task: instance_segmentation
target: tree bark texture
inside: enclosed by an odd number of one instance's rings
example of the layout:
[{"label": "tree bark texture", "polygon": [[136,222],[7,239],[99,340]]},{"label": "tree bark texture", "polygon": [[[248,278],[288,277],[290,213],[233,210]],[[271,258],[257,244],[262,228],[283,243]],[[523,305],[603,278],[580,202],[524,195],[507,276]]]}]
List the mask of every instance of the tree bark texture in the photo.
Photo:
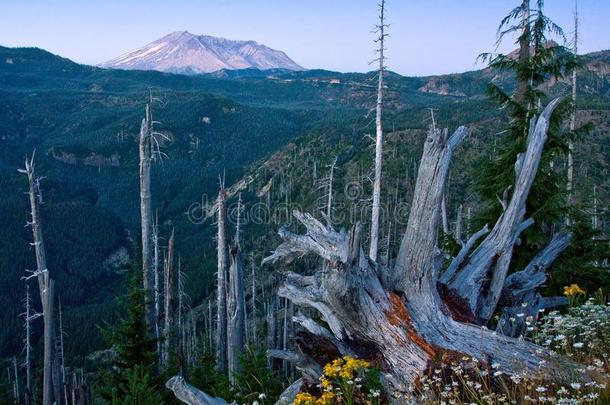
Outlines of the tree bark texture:
[{"label": "tree bark texture", "polygon": [[151,171],[153,150],[152,119],[149,105],[147,103],[145,115],[141,123],[139,139],[140,181],[140,202],[141,224],[142,265],[146,320],[149,336],[155,336],[155,314],[153,302],[152,289],[154,284],[153,265],[153,236],[152,234],[153,222],[151,203]]},{"label": "tree bark texture", "polygon": [[226,198],[224,186],[221,186],[218,197],[218,215],[217,224],[218,228],[217,243],[217,307],[216,348],[216,364],[219,371],[223,371],[227,370],[227,278],[227,242],[226,219]]}]

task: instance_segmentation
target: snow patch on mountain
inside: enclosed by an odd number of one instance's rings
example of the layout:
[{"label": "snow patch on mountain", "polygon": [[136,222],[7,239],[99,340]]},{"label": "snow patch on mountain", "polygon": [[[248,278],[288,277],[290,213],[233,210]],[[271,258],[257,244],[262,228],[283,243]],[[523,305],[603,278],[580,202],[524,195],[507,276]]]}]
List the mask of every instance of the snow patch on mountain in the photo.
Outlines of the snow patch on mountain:
[{"label": "snow patch on mountain", "polygon": [[204,35],[194,35],[185,30],[169,34],[149,44],[99,65],[100,67],[111,68],[141,70],[153,70],[176,73],[187,73],[192,74],[213,72],[224,69],[232,70],[237,69],[255,68],[263,70],[278,68],[290,70],[305,70],[284,53],[253,41],[239,41]]}]

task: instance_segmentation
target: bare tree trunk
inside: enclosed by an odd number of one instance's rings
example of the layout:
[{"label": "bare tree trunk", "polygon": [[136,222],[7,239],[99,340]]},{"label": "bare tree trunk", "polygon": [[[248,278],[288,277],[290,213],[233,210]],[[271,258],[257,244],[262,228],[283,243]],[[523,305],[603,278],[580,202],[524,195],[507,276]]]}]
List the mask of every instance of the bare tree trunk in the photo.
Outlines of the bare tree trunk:
[{"label": "bare tree trunk", "polygon": [[445,235],[449,235],[449,224],[448,219],[447,208],[446,197],[443,197],[441,201],[441,216],[442,222],[441,220],[442,226],[442,230]]},{"label": "bare tree trunk", "polygon": [[257,319],[257,296],[256,277],[255,268],[254,257],[252,254],[250,259],[251,263],[251,283],[252,305],[251,311],[252,333],[252,343],[256,349],[258,346],[258,342]]},{"label": "bare tree trunk", "polygon": [[221,181],[221,186],[218,197],[218,227],[217,252],[218,256],[217,279],[217,318],[216,341],[216,365],[218,370],[223,371],[227,370],[227,275],[227,266],[226,262],[227,258],[226,213],[226,206],[224,185]]},{"label": "bare tree trunk", "polygon": [[383,94],[384,84],[383,77],[385,68],[384,63],[384,42],[387,35],[385,32],[386,25],[384,21],[385,4],[385,0],[382,0],[380,6],[380,22],[377,28],[379,35],[377,40],[379,43],[379,53],[378,84],[376,108],[376,137],[375,160],[375,171],[373,189],[373,197],[371,221],[370,242],[369,256],[373,261],[377,261],[379,231],[379,221],[380,209],[382,168],[383,152],[382,103],[383,105]]},{"label": "bare tree trunk", "polygon": [[18,372],[17,361],[16,357],[13,357],[13,363],[14,383],[14,396],[15,402],[17,405],[20,401],[19,377]]},{"label": "bare tree trunk", "polygon": [[64,340],[63,319],[62,312],[61,297],[58,301],[58,305],[59,327],[59,357],[60,361],[61,383],[61,389],[63,401],[66,401],[67,405],[67,398],[65,370],[65,361]]},{"label": "bare tree trunk", "polygon": [[[537,172],[548,129],[550,115],[559,102],[557,98],[550,103],[537,120],[534,116],[531,121],[527,148],[525,152],[519,156],[515,165],[515,188],[509,201],[503,201],[504,211],[487,237],[475,250],[457,274],[446,284],[451,293],[460,299],[471,310],[469,315],[483,325],[491,318],[496,308],[512,257],[513,248],[518,239],[521,232],[533,223],[532,219],[524,219],[527,198]],[[489,274],[491,275],[491,280],[487,286]]]},{"label": "bare tree trunk", "polygon": [[25,170],[19,170],[28,176],[29,188],[29,196],[31,212],[31,221],[27,224],[32,227],[37,268],[26,280],[32,277],[37,277],[44,318],[44,335],[43,339],[44,343],[43,382],[43,405],[52,405],[54,396],[53,391],[53,363],[55,356],[55,343],[56,335],[54,307],[54,283],[49,274],[47,266],[46,255],[42,230],[40,211],[40,204],[42,204],[42,198],[39,183],[39,178],[35,177],[34,154],[29,161],[26,157],[25,166]]},{"label": "bare tree trunk", "polygon": [[149,105],[147,104],[144,118],[141,124],[139,140],[140,176],[140,200],[141,222],[142,263],[143,279],[143,290],[145,302],[146,323],[147,325],[149,336],[154,336],[155,315],[151,290],[154,283],[153,271],[152,230],[151,185],[151,169],[153,153],[152,126],[152,119]]},{"label": "bare tree trunk", "polygon": [[[55,366],[56,364],[56,350],[55,341],[56,337],[55,316],[54,300],[55,294],[55,284],[53,279],[49,279],[46,294],[47,303],[46,304],[46,313],[43,305],[44,327],[44,350],[43,373],[45,376],[43,383],[43,405],[46,405],[45,398],[49,399],[49,405],[53,402],[52,398],[59,399],[56,395],[54,380],[56,380]],[[45,378],[48,374],[49,378]]]},{"label": "bare tree trunk", "polygon": [[213,324],[214,326],[212,311],[212,304],[210,299],[208,302],[208,324],[207,328],[208,338],[208,347],[209,347],[211,351],[213,347]]},{"label": "bare tree trunk", "polygon": [[[573,177],[574,163],[573,159],[574,143],[571,134],[568,143],[567,172],[567,201],[569,206],[572,202],[573,196]],[[572,72],[572,112],[570,122],[570,131],[574,131],[576,127],[576,106],[577,84],[577,76],[576,67]],[[578,14],[577,3],[575,4],[574,21],[575,30],[574,35],[574,54],[577,55],[578,49]],[[566,224],[571,225],[571,220],[569,216],[566,216]]]},{"label": "bare tree trunk", "polygon": [[[286,298],[284,301],[284,307],[282,313],[283,313],[282,324],[282,344],[281,346],[283,351],[286,352],[287,351],[288,327],[288,301]],[[286,375],[288,367],[288,362],[284,359],[282,366],[283,371]]]},{"label": "bare tree trunk", "polygon": [[76,404],[77,403],[76,399],[77,399],[76,391],[78,386],[76,372],[73,372],[72,377],[72,394],[71,392],[72,400],[72,405]]},{"label": "bare tree trunk", "polygon": [[594,230],[597,230],[599,221],[598,216],[598,209],[597,204],[598,206],[597,193],[597,189],[596,185],[593,185],[592,204],[591,221],[591,225]]},{"label": "bare tree trunk", "polygon": [[335,158],[330,166],[330,170],[328,182],[328,193],[327,197],[326,218],[328,224],[332,224],[332,209],[333,189],[333,185],[334,171],[337,160],[337,158]]},{"label": "bare tree trunk", "polygon": [[268,349],[276,349],[276,331],[275,308],[275,302],[272,296],[269,300],[267,306],[266,319],[267,329],[267,333],[266,344]]},{"label": "bare tree trunk", "polygon": [[42,314],[37,313],[32,313],[31,308],[31,300],[29,292],[29,285],[26,284],[25,312],[24,316],[25,320],[25,366],[26,378],[24,394],[24,401],[25,405],[30,405],[32,402],[31,369],[31,322]]},{"label": "bare tree trunk", "polygon": [[463,244],[462,239],[462,220],[463,206],[464,205],[460,204],[456,215],[456,222],[454,230],[454,240],[460,244]]},{"label": "bare tree trunk", "polygon": [[236,239],[236,244],[231,248],[230,257],[231,262],[229,274],[229,288],[227,304],[228,312],[228,326],[227,330],[228,346],[228,367],[230,384],[234,385],[236,373],[240,372],[240,357],[244,354],[245,338],[245,304],[244,294],[245,290],[243,278],[243,267],[240,249]]},{"label": "bare tree trunk", "polygon": [[185,324],[183,320],[183,316],[185,303],[185,295],[183,281],[183,276],[181,268],[181,258],[179,255],[178,262],[178,294],[177,292],[178,301],[177,316],[178,320],[177,331],[179,335],[178,346],[178,355],[180,371],[181,375],[186,377],[187,368],[185,356]]},{"label": "bare tree trunk", "polygon": [[168,368],[170,361],[170,351],[173,346],[173,334],[175,307],[175,296],[174,273],[174,232],[172,229],[172,233],[168,242],[168,250],[165,267],[165,287],[164,285],[165,298],[164,302],[165,306],[164,316],[165,315],[163,338],[164,336],[163,364],[163,368]]},{"label": "bare tree trunk", "polygon": [[154,326],[157,349],[157,362],[160,367],[162,361],[162,351],[163,351],[161,338],[160,323],[161,312],[160,285],[159,274],[160,270],[159,261],[159,238],[158,217],[156,217],[154,222],[152,235],[153,241],[153,264],[154,286],[154,306],[155,322]]}]

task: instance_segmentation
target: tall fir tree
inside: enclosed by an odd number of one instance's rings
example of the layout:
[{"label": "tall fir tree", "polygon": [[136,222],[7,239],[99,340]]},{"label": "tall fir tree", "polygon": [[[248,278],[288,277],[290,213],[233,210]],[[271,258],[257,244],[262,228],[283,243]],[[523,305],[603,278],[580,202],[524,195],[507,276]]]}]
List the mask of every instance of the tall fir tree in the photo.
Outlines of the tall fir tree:
[{"label": "tall fir tree", "polygon": [[[568,48],[548,39],[552,36],[564,39],[564,31],[544,14],[544,0],[535,0],[535,7],[531,8],[531,0],[523,0],[501,22],[498,32],[498,43],[507,35],[518,33],[517,43],[520,49],[510,54],[482,54],[481,58],[488,61],[490,68],[513,73],[516,83],[513,95],[494,83],[489,83],[488,94],[509,117],[509,126],[497,140],[494,155],[476,167],[477,172],[485,175],[476,177],[475,187],[485,205],[474,220],[479,225],[495,223],[504,210],[502,200],[507,200],[514,185],[515,177],[513,167],[518,155],[525,150],[530,119],[541,112],[542,108],[549,102],[548,84],[565,79],[580,66],[579,58]],[[587,286],[590,290],[601,287],[605,290],[610,290],[610,277],[594,263],[604,256],[605,246],[595,238],[596,233],[583,213],[583,206],[574,199],[566,198],[566,174],[562,162],[566,160],[570,150],[569,143],[581,140],[593,128],[590,123],[577,127],[568,123],[576,107],[571,99],[566,97],[552,114],[546,143],[542,156],[539,169],[527,202],[526,215],[534,219],[535,223],[521,234],[521,243],[515,247],[511,268],[515,270],[522,269],[566,222],[566,217],[571,219],[569,229],[574,235],[571,244],[554,264],[547,283],[546,292],[552,295],[561,294],[564,285],[574,283]]]},{"label": "tall fir tree", "polygon": [[[149,337],[145,315],[144,294],[142,288],[142,275],[140,271],[133,271],[130,288],[124,304],[125,316],[116,327],[104,329],[103,333],[115,351],[115,355],[112,367],[102,371],[102,383],[100,389],[100,395],[107,403],[116,404],[160,404],[161,402],[157,393],[162,379],[155,375],[156,363],[156,340]],[[141,398],[146,398],[146,402],[138,402]]]},{"label": "tall fir tree", "polygon": [[[502,213],[502,201],[509,198],[515,179],[513,167],[518,155],[525,151],[530,120],[534,115],[538,115],[549,100],[543,85],[550,80],[560,80],[570,73],[577,65],[576,57],[569,49],[548,39],[553,35],[563,38],[563,30],[544,14],[544,0],[537,0],[532,10],[529,0],[523,0],[521,4],[510,12],[502,21],[498,30],[498,43],[508,34],[519,33],[517,40],[519,51],[509,54],[481,54],[482,59],[489,61],[490,68],[513,73],[516,81],[515,91],[512,95],[495,83],[489,83],[488,96],[497,103],[500,108],[506,111],[509,119],[509,127],[498,137],[494,155],[477,167],[477,171],[485,176],[477,176],[476,189],[484,201],[484,206],[477,218],[477,222],[493,224]],[[544,149],[539,170],[527,203],[527,215],[534,218],[535,223],[522,234],[520,245],[515,248],[513,266],[518,269],[528,263],[539,249],[545,245],[567,215],[568,208],[565,197],[564,175],[558,172],[556,161],[566,155],[568,134],[564,124],[569,116],[572,107],[571,100],[565,99],[552,115],[548,139]]]}]

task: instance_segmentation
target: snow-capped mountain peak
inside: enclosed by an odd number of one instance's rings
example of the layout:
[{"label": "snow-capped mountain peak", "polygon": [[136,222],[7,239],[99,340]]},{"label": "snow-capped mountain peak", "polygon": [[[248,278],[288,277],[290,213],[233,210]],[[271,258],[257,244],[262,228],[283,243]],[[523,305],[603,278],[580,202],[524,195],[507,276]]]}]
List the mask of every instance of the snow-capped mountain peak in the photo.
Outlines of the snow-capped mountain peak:
[{"label": "snow-capped mountain peak", "polygon": [[177,73],[205,73],[217,71],[223,69],[234,69],[257,68],[263,70],[267,69],[280,68],[291,70],[304,70],[282,51],[272,49],[254,41],[239,41],[204,35],[195,35],[185,31],[178,31],[169,34],[140,48],[134,50],[100,65],[102,67],[110,68],[144,70],[153,70]]}]

